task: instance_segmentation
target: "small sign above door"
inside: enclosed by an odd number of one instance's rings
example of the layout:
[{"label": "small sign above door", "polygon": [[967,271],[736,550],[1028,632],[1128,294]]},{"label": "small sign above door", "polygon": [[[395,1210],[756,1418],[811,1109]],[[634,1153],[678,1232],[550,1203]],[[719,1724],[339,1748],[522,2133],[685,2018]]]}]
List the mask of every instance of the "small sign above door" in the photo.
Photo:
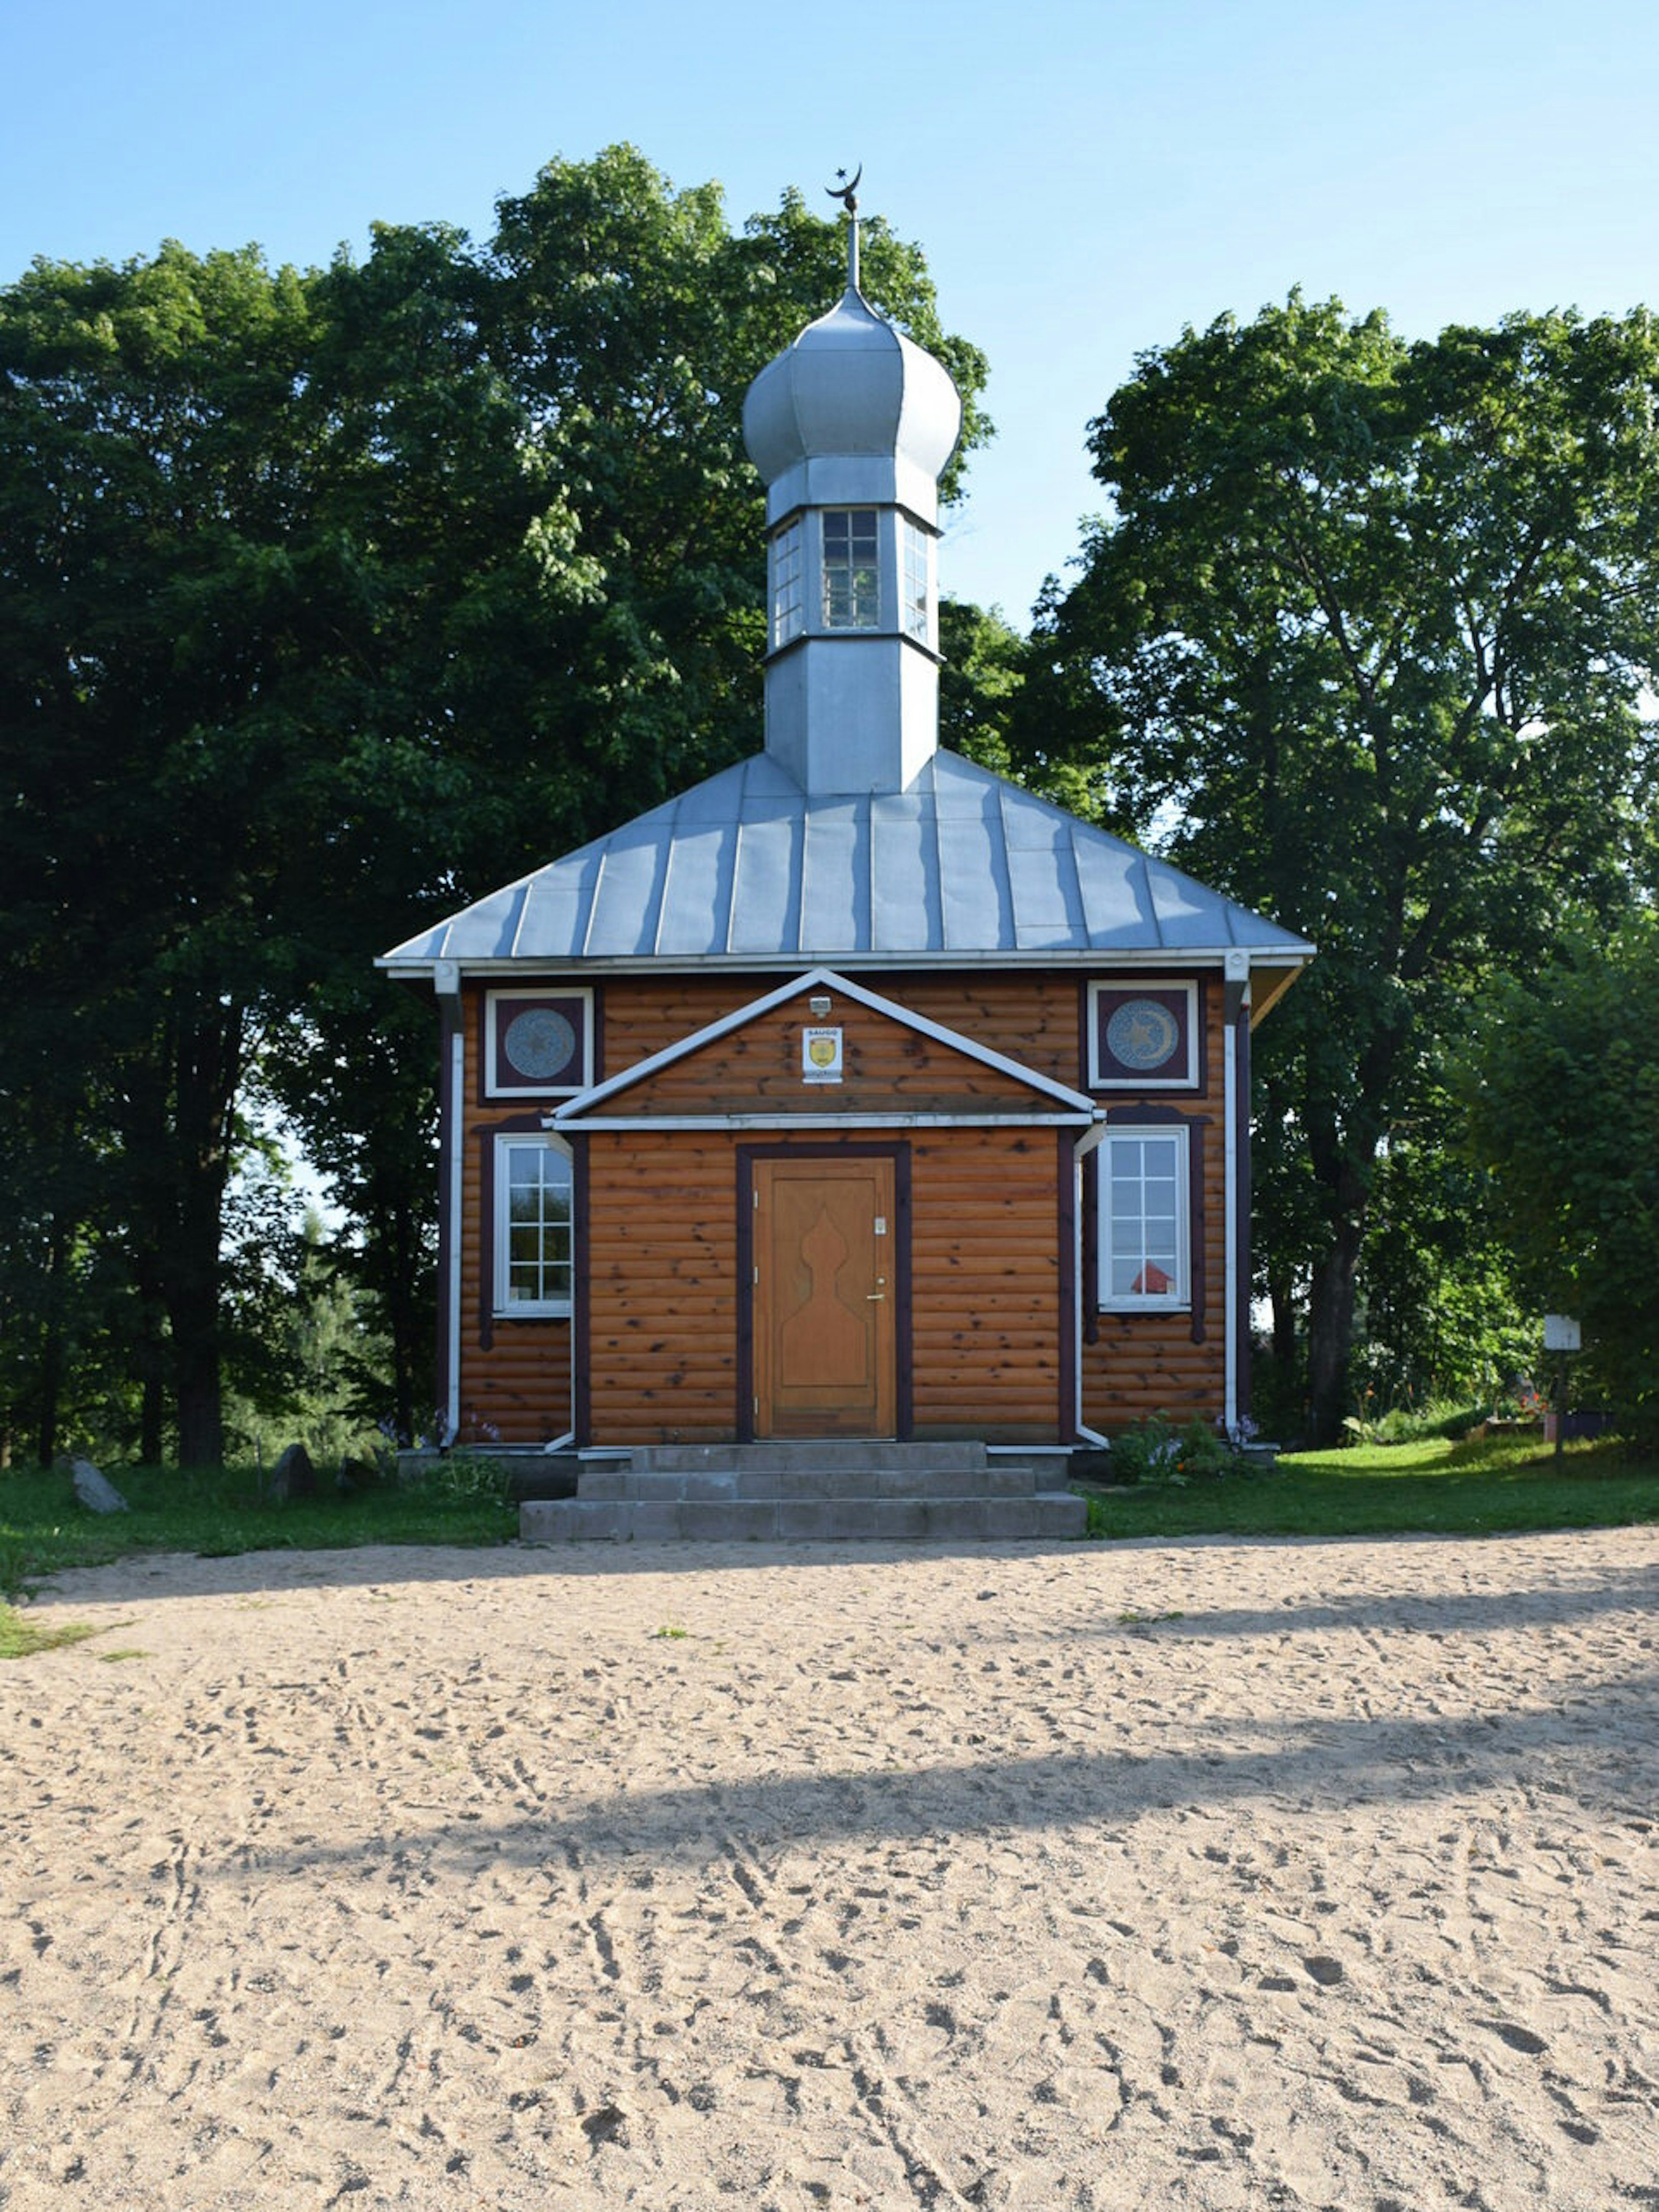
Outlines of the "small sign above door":
[{"label": "small sign above door", "polygon": [[842,1030],[841,1027],[808,1026],[802,1030],[802,1081],[810,1084],[840,1084],[843,1079]]}]

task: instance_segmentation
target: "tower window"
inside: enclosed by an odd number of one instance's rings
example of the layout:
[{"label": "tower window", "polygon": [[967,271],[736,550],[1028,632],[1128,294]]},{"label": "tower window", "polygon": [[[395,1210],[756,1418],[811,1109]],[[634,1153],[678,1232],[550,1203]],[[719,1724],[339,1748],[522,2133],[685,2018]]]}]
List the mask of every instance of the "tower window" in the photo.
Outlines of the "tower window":
[{"label": "tower window", "polygon": [[903,623],[906,633],[926,645],[931,642],[930,543],[926,533],[907,517],[903,523],[903,564],[902,592]]},{"label": "tower window", "polygon": [[779,532],[771,543],[771,646],[775,649],[801,633],[805,627],[805,536],[802,522],[795,520]]},{"label": "tower window", "polygon": [[832,629],[863,629],[878,626],[878,592],[877,556],[877,514],[874,508],[826,510],[822,517],[823,627]]}]

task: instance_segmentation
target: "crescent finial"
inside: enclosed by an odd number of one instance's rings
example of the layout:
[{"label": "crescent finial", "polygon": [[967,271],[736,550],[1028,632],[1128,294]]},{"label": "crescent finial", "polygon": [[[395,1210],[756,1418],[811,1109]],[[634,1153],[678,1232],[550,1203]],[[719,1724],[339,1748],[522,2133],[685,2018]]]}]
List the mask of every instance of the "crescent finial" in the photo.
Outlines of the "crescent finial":
[{"label": "crescent finial", "polygon": [[842,200],[849,215],[857,216],[856,190],[863,173],[861,162],[851,179],[848,180],[845,167],[838,168],[836,174],[839,183],[835,186],[826,188],[827,196]]},{"label": "crescent finial", "polygon": [[862,174],[861,162],[848,182],[846,169],[839,168],[836,173],[840,183],[826,189],[828,196],[842,201],[849,219],[848,238],[849,287],[856,294],[860,284],[860,252],[857,188]]}]

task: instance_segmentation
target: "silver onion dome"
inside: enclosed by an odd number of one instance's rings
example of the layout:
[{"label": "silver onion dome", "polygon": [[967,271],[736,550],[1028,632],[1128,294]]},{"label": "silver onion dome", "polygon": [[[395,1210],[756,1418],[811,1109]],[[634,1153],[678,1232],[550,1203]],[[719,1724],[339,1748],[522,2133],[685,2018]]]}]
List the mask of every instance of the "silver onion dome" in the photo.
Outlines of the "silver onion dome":
[{"label": "silver onion dome", "polygon": [[942,364],[891,326],[850,283],[841,300],[763,369],[745,395],[742,427],[749,453],[768,489],[768,524],[799,507],[854,503],[902,506],[931,524],[937,517],[937,481],[955,447],[961,428],[962,402]]}]

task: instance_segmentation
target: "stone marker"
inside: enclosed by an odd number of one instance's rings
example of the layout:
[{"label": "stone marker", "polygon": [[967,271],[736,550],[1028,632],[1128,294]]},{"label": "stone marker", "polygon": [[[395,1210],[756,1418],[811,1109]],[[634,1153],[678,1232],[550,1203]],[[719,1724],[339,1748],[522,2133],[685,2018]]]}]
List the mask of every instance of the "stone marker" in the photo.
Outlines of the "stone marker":
[{"label": "stone marker", "polygon": [[124,1498],[91,1462],[76,1455],[69,1462],[75,1492],[78,1502],[88,1510],[102,1515],[129,1510]]},{"label": "stone marker", "polygon": [[275,1465],[265,1492],[270,1502],[285,1502],[287,1498],[313,1496],[317,1488],[316,1471],[304,1444],[296,1442],[285,1448]]}]

